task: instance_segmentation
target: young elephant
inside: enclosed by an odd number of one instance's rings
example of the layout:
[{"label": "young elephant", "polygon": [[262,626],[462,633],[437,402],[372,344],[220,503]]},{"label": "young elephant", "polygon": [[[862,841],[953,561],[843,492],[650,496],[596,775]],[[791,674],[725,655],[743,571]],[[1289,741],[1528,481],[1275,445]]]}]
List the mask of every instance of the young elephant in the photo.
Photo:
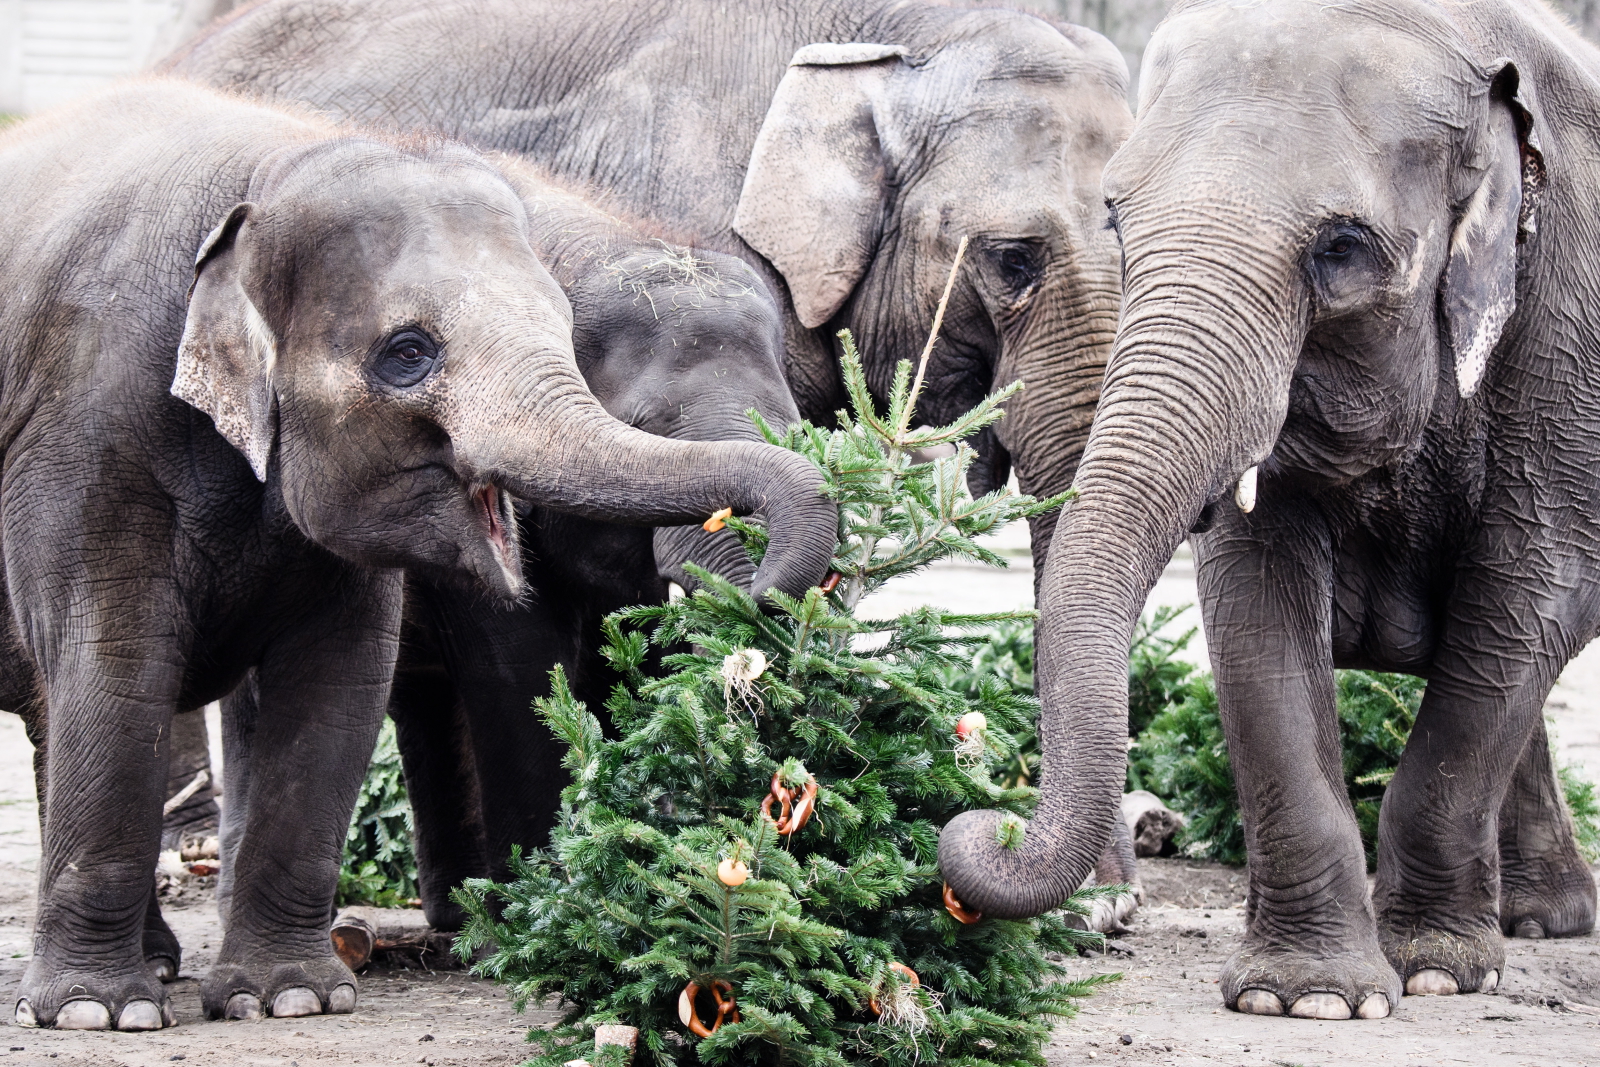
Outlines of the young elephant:
[{"label": "young elephant", "polygon": [[[708,535],[699,525],[654,530],[601,523],[537,506],[519,509],[519,532],[530,595],[511,606],[490,602],[462,583],[413,574],[407,582],[407,622],[388,712],[396,724],[415,821],[423,906],[433,927],[457,930],[463,917],[448,895],[465,877],[505,877],[512,846],[544,846],[566,781],[557,740],[529,708],[533,699],[548,695],[550,669],[562,665],[576,696],[600,710],[616,678],[599,655],[601,618],[615,609],[665,600],[667,580],[694,585],[682,564],[693,561],[748,587],[755,570],[731,531]],[[574,351],[589,388],[612,415],[648,433],[684,440],[760,441],[749,409],[779,428],[799,419],[782,374],[778,308],[761,279],[737,258],[670,245],[593,206],[516,157],[491,156],[524,201],[534,251],[563,288],[572,306]],[[226,765],[233,783],[248,772],[255,710],[248,686],[224,702]],[[231,856],[245,817],[231,806],[225,817],[225,847]],[[224,863],[223,893],[230,889],[230,864]]]},{"label": "young elephant", "polygon": [[[1208,643],[1251,856],[1247,941],[1222,972],[1223,1001],[1240,1011],[1334,1019],[1387,1016],[1401,994],[1492,991],[1504,970],[1503,934],[1560,937],[1593,929],[1596,892],[1553,778],[1541,707],[1562,666],[1600,630],[1600,238],[1600,55],[1537,0],[1374,0],[1349,6],[1305,0],[1191,0],[1171,13],[1147,50],[1138,125],[1104,175],[1126,256],[1126,302],[1101,406],[1045,575],[1038,663],[1047,790],[1024,845],[1011,853],[994,846],[989,814],[950,823],[941,842],[941,866],[963,900],[999,915],[1026,914],[1050,906],[1092,860],[1101,839],[1072,814],[1099,808],[1121,783],[1126,641],[1149,589],[1185,532],[1194,530]],[[1404,671],[1428,678],[1426,696],[1381,810],[1376,888],[1368,899],[1364,854],[1341,771],[1334,666]]]},{"label": "young elephant", "polygon": [[469,576],[500,598],[525,591],[510,493],[600,520],[682,525],[723,506],[764,511],[783,544],[766,572],[796,593],[822,574],[838,522],[809,463],[764,445],[671,442],[618,424],[592,400],[572,360],[568,301],[530,250],[523,203],[493,168],[462,147],[357,137],[319,122],[177,83],[130,83],[0,136],[0,175],[9,208],[0,220],[0,427],[0,545],[17,661],[0,673],[43,746],[44,839],[34,951],[15,1008],[21,1025],[154,1030],[175,1020],[148,956],[176,958],[177,945],[151,906],[172,715],[229,692],[248,669],[259,681],[260,718],[225,942],[201,992],[209,1016],[297,1015],[354,1008],[355,978],[332,954],[326,933],[343,833],[389,692],[401,610],[401,568]]}]

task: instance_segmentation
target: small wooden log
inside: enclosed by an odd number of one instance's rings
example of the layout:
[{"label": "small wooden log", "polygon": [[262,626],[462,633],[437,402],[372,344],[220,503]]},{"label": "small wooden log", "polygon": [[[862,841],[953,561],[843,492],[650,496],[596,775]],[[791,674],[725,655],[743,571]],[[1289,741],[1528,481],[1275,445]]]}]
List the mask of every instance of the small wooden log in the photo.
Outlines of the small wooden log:
[{"label": "small wooden log", "polygon": [[1157,797],[1148,791],[1140,790],[1125,794],[1121,803],[1121,812],[1133,839],[1134,853],[1140,857],[1157,856],[1162,854],[1175,833],[1184,826],[1185,820],[1181,814],[1172,811]]},{"label": "small wooden log", "polygon": [[369,963],[377,942],[376,931],[371,923],[359,915],[351,914],[355,909],[346,909],[335,920],[330,930],[330,938],[335,954],[354,972]]}]

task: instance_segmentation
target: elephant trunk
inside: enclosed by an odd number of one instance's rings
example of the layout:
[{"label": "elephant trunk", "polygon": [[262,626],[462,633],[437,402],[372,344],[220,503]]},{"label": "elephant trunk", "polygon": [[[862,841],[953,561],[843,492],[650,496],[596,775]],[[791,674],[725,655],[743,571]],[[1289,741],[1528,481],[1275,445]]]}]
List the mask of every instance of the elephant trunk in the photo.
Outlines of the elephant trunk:
[{"label": "elephant trunk", "polygon": [[[692,592],[700,582],[684,567],[691,563],[748,590],[752,588],[757,568],[745,550],[743,542],[732,530],[706,531],[701,524],[656,528],[653,539],[653,551],[660,576]],[[724,387],[745,398],[746,409],[735,408],[727,404],[697,403],[692,418],[675,422],[669,436],[681,440],[763,443],[763,438],[747,413],[748,405],[758,409],[768,424],[777,427],[799,422],[799,414],[786,390],[779,395],[768,379],[757,378],[748,382],[731,381]]]},{"label": "elephant trunk", "polygon": [[[1299,347],[1287,292],[1273,288],[1266,258],[1250,261],[1263,272],[1257,279],[1235,265],[1241,257],[1200,256],[1210,278],[1191,260],[1158,264],[1129,255],[1129,296],[1098,411],[1075,483],[1080,495],[1061,512],[1040,583],[1036,678],[1040,702],[1041,793],[1021,843],[1001,844],[999,812],[970,811],[949,822],[940,839],[939,860],[944,877],[963,904],[994,918],[1024,918],[1055,908],[1086,879],[1110,836],[1125,776],[1127,732],[1127,658],[1132,632],[1147,596],[1178,545],[1208,505],[1226,496],[1270,451],[1287,408],[1288,382]],[[1253,325],[1240,308],[1272,309]],[[1205,243],[1186,235],[1201,254]]]},{"label": "elephant trunk", "polygon": [[824,576],[837,540],[837,506],[822,495],[823,475],[806,458],[762,442],[685,442],[651,435],[612,419],[588,391],[576,369],[570,365],[508,392],[520,397],[514,420],[491,420],[478,412],[505,411],[505,404],[475,404],[457,395],[446,425],[455,448],[457,464],[471,480],[487,483],[542,506],[603,522],[668,527],[700,524],[725,507],[742,516],[759,512],[766,517],[771,543],[749,586],[753,596],[774,588],[798,596]]}]

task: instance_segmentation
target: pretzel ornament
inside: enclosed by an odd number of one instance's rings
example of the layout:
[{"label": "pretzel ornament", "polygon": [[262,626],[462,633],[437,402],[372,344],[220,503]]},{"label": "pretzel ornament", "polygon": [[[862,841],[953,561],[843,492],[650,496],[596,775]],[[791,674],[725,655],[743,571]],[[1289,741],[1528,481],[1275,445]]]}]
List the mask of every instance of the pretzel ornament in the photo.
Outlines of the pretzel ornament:
[{"label": "pretzel ornament", "polygon": [[698,1016],[695,1001],[702,988],[701,983],[690,981],[681,992],[678,1005],[680,1021],[699,1037],[710,1037],[725,1021],[740,1022],[741,1018],[736,1006],[731,983],[723,979],[714,979],[704,987],[712,994],[716,1013],[711,1025],[707,1027]]},{"label": "pretzel ornament", "polygon": [[968,909],[956,896],[952,888],[945,882],[943,893],[943,902],[950,915],[961,923],[970,925],[979,922],[983,917],[981,912]]},{"label": "pretzel ornament", "polygon": [[[900,962],[891,962],[887,969],[902,975],[912,988],[920,987],[920,980],[918,976],[911,968]],[[869,1006],[875,1014],[882,1015],[882,1007],[879,1000],[878,994],[874,993],[869,998]]]},{"label": "pretzel ornament", "polygon": [[[797,790],[786,787],[781,780],[781,772],[775,772],[772,778],[769,795],[761,803],[761,814],[776,827],[778,833],[786,836],[791,835],[806,825],[815,809],[818,787],[815,777],[808,777],[804,786]],[[781,803],[779,818],[774,819],[770,811],[775,800]],[[800,799],[795,799],[797,792]]]}]

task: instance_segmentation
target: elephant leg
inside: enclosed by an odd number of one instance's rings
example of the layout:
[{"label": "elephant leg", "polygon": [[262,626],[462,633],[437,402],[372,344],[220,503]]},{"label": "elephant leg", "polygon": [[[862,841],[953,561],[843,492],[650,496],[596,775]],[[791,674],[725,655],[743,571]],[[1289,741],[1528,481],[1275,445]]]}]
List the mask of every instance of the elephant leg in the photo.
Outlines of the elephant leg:
[{"label": "elephant leg", "polygon": [[219,811],[209,755],[209,741],[204,710],[200,709],[177,714],[173,719],[171,749],[166,792],[167,798],[174,798],[192,785],[199,774],[205,772],[206,780],[174,809],[164,814],[162,849],[180,849],[186,839],[208,836],[216,832],[219,821]]},{"label": "elephant leg", "polygon": [[[169,751],[166,796],[173,799],[192,786],[198,774],[205,772],[205,783],[192,791],[189,797],[170,812],[164,811],[161,846],[163,850],[181,849],[185,841],[209,835],[218,828],[219,812],[209,758],[209,740],[203,708],[173,716]],[[143,937],[146,961],[162,981],[169,982],[176,978],[181,964],[181,946],[162,916],[158,897],[153,886]]]},{"label": "elephant leg", "polygon": [[449,896],[468,877],[486,877],[490,869],[485,854],[481,807],[470,751],[471,739],[451,681],[442,671],[398,670],[389,706],[390,717],[394,720],[408,794],[413,810],[419,886],[425,915],[433,929],[456,931],[465,923],[465,913]]},{"label": "elephant leg", "polygon": [[223,757],[228,781],[219,826],[219,871],[216,895],[218,914],[225,932],[229,924],[239,850],[245,834],[248,821],[253,746],[259,711],[259,689],[256,673],[252,669],[230,695],[220,701]]},{"label": "elephant leg", "polygon": [[1594,878],[1578,850],[1573,825],[1554,772],[1545,726],[1541,718],[1526,746],[1499,812],[1500,902],[1499,913],[1501,930],[1505,935],[1531,938],[1580,936],[1594,930],[1596,910],[1596,890]]},{"label": "elephant leg", "polygon": [[1139,879],[1138,867],[1131,834],[1125,820],[1120,817],[1113,822],[1112,838],[1097,863],[1090,883],[1097,885],[1123,885],[1128,889],[1109,897],[1097,898],[1092,902],[1089,915],[1071,917],[1084,923],[1087,929],[1105,933],[1126,932],[1126,922],[1143,902],[1144,891]]},{"label": "elephant leg", "polygon": [[[159,979],[146,962],[143,940],[151,909],[171,721],[178,688],[177,656],[159,640],[97,639],[95,634],[69,634],[62,642],[61,660],[46,672],[48,700],[45,779],[59,785],[47,795],[33,956],[21,984],[14,1010],[19,1025],[66,1028],[146,1030],[174,1024],[175,1018]],[[75,617],[95,618],[92,608]]]},{"label": "elephant leg", "polygon": [[[526,850],[546,847],[559,807],[560,792],[569,780],[559,761],[564,750],[538,714],[530,709],[533,700],[550,694],[549,670],[563,664],[579,699],[588,699],[595,710],[608,689],[585,684],[580,627],[555,602],[567,598],[541,586],[541,598],[510,610],[483,600],[434,591],[431,604],[442,655],[470,735],[472,775],[477,784],[488,876],[503,881],[509,876],[508,860],[514,845]],[[591,641],[600,638],[597,625]]]},{"label": "elephant leg", "polygon": [[237,844],[226,935],[216,964],[202,982],[202,1002],[208,1017],[237,1019],[353,1012],[357,988],[355,976],[335,955],[328,931],[348,824],[386,707],[395,658],[399,600],[398,576],[375,573],[363,576],[347,572],[326,597],[304,607],[304,615],[267,646],[256,669],[259,703],[251,751],[245,829]]},{"label": "elephant leg", "polygon": [[[1373,901],[1377,911],[1380,940],[1411,995],[1487,991],[1496,988],[1504,968],[1504,945],[1501,933],[1498,818],[1519,764],[1532,744],[1546,695],[1561,667],[1546,650],[1539,623],[1554,599],[1498,580],[1482,581],[1466,573],[1460,577],[1442,645],[1435,655],[1421,708],[1395,774],[1386,791],[1379,820],[1379,858]],[[1532,754],[1543,777],[1550,775],[1547,755]]]},{"label": "elephant leg", "polygon": [[163,982],[171,982],[177,978],[181,963],[181,947],[176,936],[165,921],[161,911],[155,884],[153,879],[143,926],[142,945],[144,957],[153,974]]},{"label": "elephant leg", "polygon": [[1331,644],[1331,548],[1320,518],[1285,505],[1269,516],[1254,515],[1248,525],[1235,508],[1223,507],[1213,531],[1195,538],[1206,635],[1215,672],[1219,706],[1237,786],[1249,858],[1249,899],[1245,943],[1223,966],[1220,985],[1226,1007],[1248,1013],[1334,1019],[1385,1017],[1397,1002],[1401,987],[1379,944],[1367,892],[1365,855],[1343,777]]}]

